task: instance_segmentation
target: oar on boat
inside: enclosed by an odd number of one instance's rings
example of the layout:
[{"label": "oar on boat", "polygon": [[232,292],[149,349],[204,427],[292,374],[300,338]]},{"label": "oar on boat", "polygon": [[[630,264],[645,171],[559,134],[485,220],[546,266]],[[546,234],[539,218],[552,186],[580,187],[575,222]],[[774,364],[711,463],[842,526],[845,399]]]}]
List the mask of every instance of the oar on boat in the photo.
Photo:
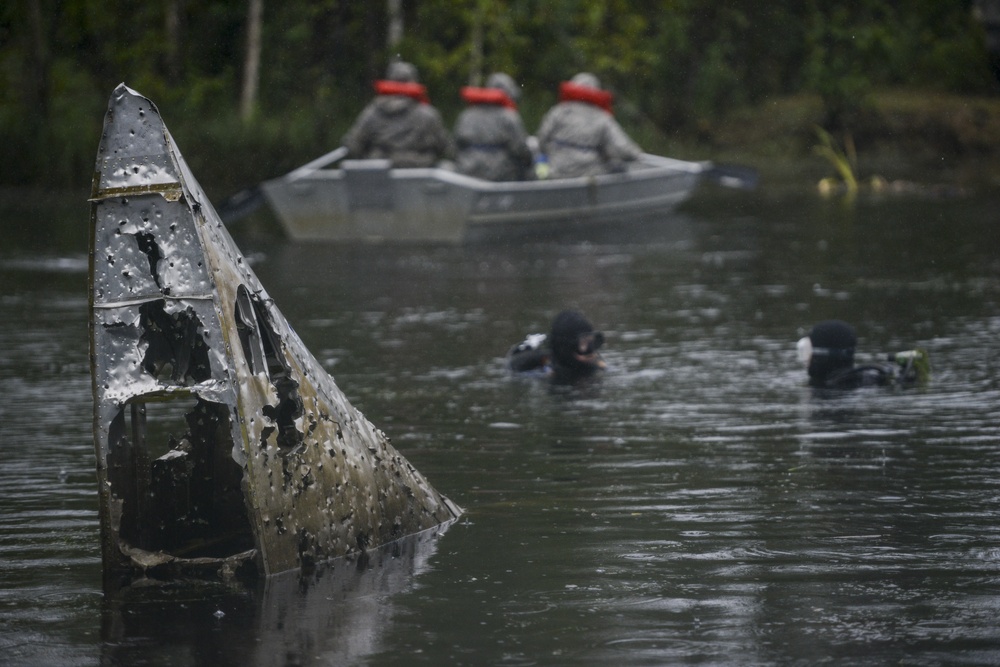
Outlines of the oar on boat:
[{"label": "oar on boat", "polygon": [[759,180],[759,175],[756,169],[747,166],[709,163],[708,168],[701,173],[703,177],[721,186],[749,190],[756,190]]},{"label": "oar on boat", "polygon": [[643,158],[647,163],[674,168],[683,171],[697,173],[703,178],[725,187],[752,190],[756,189],[759,181],[759,176],[757,170],[751,167],[736,165],[716,164],[709,161],[696,162],[680,160],[648,153],[644,153]]},{"label": "oar on boat", "polygon": [[[217,212],[224,223],[232,223],[250,215],[266,202],[259,184],[238,192],[223,201],[217,208]],[[296,180],[312,173],[317,170],[334,163],[346,157],[348,151],[346,147],[341,146],[317,158],[287,174],[285,178],[289,180]]]},{"label": "oar on boat", "polygon": [[347,156],[348,148],[341,146],[313,160],[289,173],[285,178],[288,180],[296,180],[313,172],[319,169],[334,163],[342,159]]}]

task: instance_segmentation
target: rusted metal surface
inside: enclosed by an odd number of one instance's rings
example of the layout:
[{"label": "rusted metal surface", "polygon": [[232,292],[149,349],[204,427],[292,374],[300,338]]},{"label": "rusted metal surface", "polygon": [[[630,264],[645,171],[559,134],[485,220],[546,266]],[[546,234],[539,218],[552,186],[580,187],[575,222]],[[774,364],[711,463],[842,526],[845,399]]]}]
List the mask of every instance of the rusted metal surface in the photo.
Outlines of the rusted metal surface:
[{"label": "rusted metal surface", "polygon": [[94,429],[105,571],[232,576],[244,571],[272,574],[359,552],[455,519],[461,510],[438,492],[392,447],[386,436],[355,409],[293,331],[250,269],[186,164],[152,102],[121,84],[110,99],[93,180],[90,267],[91,359],[94,400]]}]

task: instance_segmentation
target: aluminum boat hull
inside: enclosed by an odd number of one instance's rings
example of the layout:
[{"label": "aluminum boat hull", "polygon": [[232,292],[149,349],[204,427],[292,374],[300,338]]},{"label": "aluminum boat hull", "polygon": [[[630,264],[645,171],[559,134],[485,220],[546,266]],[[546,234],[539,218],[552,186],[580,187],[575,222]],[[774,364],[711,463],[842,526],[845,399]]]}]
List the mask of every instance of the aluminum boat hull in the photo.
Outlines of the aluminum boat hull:
[{"label": "aluminum boat hull", "polygon": [[530,235],[581,225],[601,225],[666,214],[690,196],[710,163],[690,162],[649,155],[627,172],[589,177],[513,182],[489,182],[440,168],[412,169],[392,169],[386,160],[344,160],[338,169],[300,169],[262,184],[263,193],[291,240],[459,243]]}]

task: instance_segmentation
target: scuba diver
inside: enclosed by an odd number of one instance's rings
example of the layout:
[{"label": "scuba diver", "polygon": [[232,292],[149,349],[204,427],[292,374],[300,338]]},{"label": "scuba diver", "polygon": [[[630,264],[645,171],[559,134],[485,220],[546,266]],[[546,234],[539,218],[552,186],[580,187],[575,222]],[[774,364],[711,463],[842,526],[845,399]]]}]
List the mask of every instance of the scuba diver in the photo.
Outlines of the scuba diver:
[{"label": "scuba diver", "polygon": [[508,368],[517,373],[535,374],[549,378],[556,384],[572,384],[579,380],[592,376],[607,367],[598,351],[604,343],[604,333],[594,330],[593,326],[582,313],[574,310],[564,310],[555,317],[549,334],[532,334],[508,351],[506,359]]},{"label": "scuba diver", "polygon": [[852,326],[840,320],[828,320],[816,324],[807,336],[799,340],[797,346],[799,359],[807,366],[810,386],[814,388],[844,390],[875,386],[911,386],[925,383],[929,377],[930,371],[929,357],[924,350],[916,349],[887,355],[886,361],[855,366],[854,357],[857,340],[856,332]]}]

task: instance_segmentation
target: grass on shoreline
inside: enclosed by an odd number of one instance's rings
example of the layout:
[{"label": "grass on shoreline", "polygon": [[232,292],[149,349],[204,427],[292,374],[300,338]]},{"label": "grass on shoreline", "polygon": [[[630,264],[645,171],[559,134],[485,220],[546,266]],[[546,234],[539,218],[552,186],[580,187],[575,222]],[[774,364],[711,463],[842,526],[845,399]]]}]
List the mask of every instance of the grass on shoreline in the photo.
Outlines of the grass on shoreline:
[{"label": "grass on shoreline", "polygon": [[[877,175],[890,181],[901,180],[947,185],[976,190],[1000,189],[1000,97],[972,97],[922,91],[891,90],[872,94],[871,104],[849,131],[857,153],[857,177],[863,181]],[[773,99],[755,107],[737,110],[724,119],[707,128],[695,139],[678,139],[671,148],[672,154],[680,157],[746,164],[758,168],[764,182],[813,188],[820,179],[836,174],[834,168],[812,151],[819,142],[816,130],[824,115],[819,97],[799,95]],[[833,139],[843,141],[844,135],[834,132]]]}]

